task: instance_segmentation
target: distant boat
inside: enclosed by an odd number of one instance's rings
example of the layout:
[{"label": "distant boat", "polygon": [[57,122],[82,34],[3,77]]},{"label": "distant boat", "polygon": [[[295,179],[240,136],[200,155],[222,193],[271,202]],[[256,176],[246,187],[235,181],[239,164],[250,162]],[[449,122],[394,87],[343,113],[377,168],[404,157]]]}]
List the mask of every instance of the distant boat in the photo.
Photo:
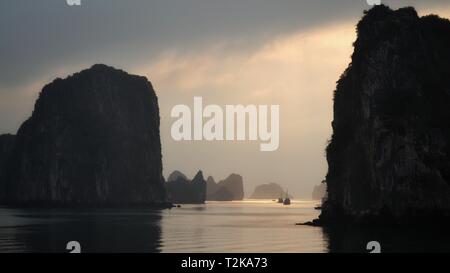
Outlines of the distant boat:
[{"label": "distant boat", "polygon": [[[286,191],[286,197],[283,202],[283,205],[290,205],[291,203],[291,201],[288,194],[288,191]],[[283,199],[281,198],[280,198],[281,200]]]},{"label": "distant boat", "polygon": [[282,195],[283,197],[283,193],[281,190],[280,194],[280,198],[279,196],[277,203],[283,203],[284,202],[283,199]]}]

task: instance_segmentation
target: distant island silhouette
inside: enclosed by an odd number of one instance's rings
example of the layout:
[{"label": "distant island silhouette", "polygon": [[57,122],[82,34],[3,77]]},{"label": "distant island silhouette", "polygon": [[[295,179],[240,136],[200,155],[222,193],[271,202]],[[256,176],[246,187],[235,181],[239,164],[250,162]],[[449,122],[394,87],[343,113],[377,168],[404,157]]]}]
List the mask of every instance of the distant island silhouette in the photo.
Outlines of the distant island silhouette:
[{"label": "distant island silhouette", "polygon": [[190,181],[187,176],[178,170],[174,170],[169,176],[166,183],[165,183],[170,200],[175,203],[182,204],[192,204],[203,203],[207,200],[212,201],[225,201],[242,200],[244,196],[243,181],[242,176],[235,174],[230,174],[227,178],[216,183],[213,177],[209,176],[205,182],[203,174],[200,170],[195,177]]},{"label": "distant island silhouette", "polygon": [[239,200],[243,200],[244,196],[244,185],[242,176],[238,174],[231,174],[226,178],[216,183],[212,176],[208,177],[207,184],[207,200],[216,201],[226,201]]},{"label": "distant island silhouette", "polygon": [[168,194],[169,200],[174,203],[181,204],[201,204],[205,202],[206,198],[206,182],[203,176],[203,172],[199,171],[191,181],[184,174],[179,171],[175,171],[170,174],[166,183],[165,184]]},{"label": "distant island silhouette", "polygon": [[275,183],[270,183],[268,184],[263,184],[256,187],[254,191],[250,197],[250,199],[266,199],[291,198],[293,197],[287,194],[287,193],[279,184]]}]

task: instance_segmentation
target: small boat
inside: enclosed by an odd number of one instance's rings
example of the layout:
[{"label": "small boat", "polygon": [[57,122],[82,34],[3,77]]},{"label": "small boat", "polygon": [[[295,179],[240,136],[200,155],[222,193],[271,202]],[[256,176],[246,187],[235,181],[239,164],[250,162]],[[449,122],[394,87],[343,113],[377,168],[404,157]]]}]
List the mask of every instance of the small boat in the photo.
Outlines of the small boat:
[{"label": "small boat", "polygon": [[281,190],[280,194],[280,198],[279,196],[277,203],[283,203],[283,193]]},{"label": "small boat", "polygon": [[290,205],[291,203],[291,201],[288,194],[288,191],[286,191],[286,197],[283,202],[283,205]]}]

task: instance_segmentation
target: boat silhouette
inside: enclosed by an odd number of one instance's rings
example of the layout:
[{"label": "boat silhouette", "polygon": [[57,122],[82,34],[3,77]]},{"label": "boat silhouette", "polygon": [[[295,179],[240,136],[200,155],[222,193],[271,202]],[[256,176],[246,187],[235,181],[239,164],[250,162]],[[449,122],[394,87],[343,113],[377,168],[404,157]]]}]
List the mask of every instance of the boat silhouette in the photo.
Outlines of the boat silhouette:
[{"label": "boat silhouette", "polygon": [[283,202],[283,205],[290,205],[291,203],[291,201],[288,194],[288,189],[286,192],[286,197]]}]

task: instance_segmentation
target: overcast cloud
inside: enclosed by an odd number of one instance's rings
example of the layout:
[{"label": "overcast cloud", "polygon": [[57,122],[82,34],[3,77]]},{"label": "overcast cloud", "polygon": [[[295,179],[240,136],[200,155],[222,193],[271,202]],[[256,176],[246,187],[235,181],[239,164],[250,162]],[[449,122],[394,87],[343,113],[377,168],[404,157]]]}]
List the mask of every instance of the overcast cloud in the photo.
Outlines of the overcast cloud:
[{"label": "overcast cloud", "polygon": [[[256,184],[277,182],[287,187],[294,195],[309,197],[313,186],[323,178],[327,168],[324,153],[325,144],[331,133],[332,105],[331,97],[336,80],[348,64],[354,38],[354,27],[365,9],[369,8],[364,0],[219,0],[82,0],[82,7],[68,7],[64,0],[2,0],[0,6],[0,133],[15,133],[21,122],[31,114],[34,102],[42,86],[58,76],[63,77],[96,63],[104,63],[149,77],[156,89],[161,105],[163,150],[165,175],[177,168],[192,176],[198,168],[219,179],[231,172],[241,173],[247,183],[247,193],[251,192]],[[172,120],[168,116],[173,105],[181,103],[191,105],[193,96],[203,95],[205,102],[222,105],[226,103],[281,104],[281,140],[279,152],[261,154],[256,144],[215,143],[177,143],[170,139],[169,131]],[[447,17],[449,13],[449,3],[445,0],[420,1],[395,0],[383,2],[395,7],[413,5],[423,14],[433,12]]]}]

